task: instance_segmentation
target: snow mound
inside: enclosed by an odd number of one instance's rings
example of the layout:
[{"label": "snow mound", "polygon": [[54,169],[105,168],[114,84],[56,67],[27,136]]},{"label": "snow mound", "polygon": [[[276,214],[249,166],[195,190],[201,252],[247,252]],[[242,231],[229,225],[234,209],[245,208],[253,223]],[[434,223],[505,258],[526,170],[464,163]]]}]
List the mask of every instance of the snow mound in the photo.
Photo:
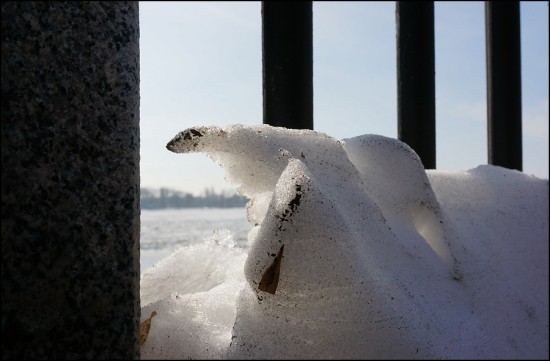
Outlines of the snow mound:
[{"label": "snow mound", "polygon": [[[548,358],[548,181],[494,166],[481,166],[470,171],[452,172],[425,171],[415,151],[399,140],[375,135],[365,135],[339,141],[316,131],[257,126],[234,125],[226,127],[194,127],[177,134],[166,147],[175,153],[204,152],[226,169],[227,179],[249,198],[248,220],[257,226],[249,233],[248,256],[229,245],[180,250],[142,278],[143,304],[142,319],[157,311],[148,339],[142,347],[142,358],[300,358]],[[213,281],[204,277],[216,268],[219,276]],[[189,266],[194,272],[181,271],[182,265]],[[194,266],[199,258],[207,267]]]}]

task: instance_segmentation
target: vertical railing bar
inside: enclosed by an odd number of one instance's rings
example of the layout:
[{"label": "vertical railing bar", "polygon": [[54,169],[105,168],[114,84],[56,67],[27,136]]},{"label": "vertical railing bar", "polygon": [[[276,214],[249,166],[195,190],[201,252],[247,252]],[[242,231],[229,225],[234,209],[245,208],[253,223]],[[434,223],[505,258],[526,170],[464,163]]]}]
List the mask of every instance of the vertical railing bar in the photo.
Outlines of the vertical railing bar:
[{"label": "vertical railing bar", "polygon": [[426,169],[436,169],[435,109],[435,60],[434,37],[434,1],[396,1],[397,52],[398,130],[398,138],[412,147],[419,156]]},{"label": "vertical railing bar", "polygon": [[262,25],[263,81],[263,123],[275,126],[298,129],[313,129],[313,69],[312,16],[312,1],[284,1],[280,2],[262,1]]},{"label": "vertical railing bar", "polygon": [[500,2],[494,1],[486,1],[485,5],[486,27],[487,84],[488,146],[488,163],[512,169],[522,170],[522,136],[521,71],[520,24],[520,16],[519,1]]}]

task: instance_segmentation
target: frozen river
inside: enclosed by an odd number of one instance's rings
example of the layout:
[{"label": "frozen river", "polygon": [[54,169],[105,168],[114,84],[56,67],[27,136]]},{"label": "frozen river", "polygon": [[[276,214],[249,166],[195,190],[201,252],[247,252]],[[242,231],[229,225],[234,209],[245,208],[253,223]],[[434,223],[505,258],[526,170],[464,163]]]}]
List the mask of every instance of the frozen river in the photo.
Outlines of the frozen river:
[{"label": "frozen river", "polygon": [[141,210],[141,272],[144,272],[156,263],[180,247],[202,242],[215,231],[228,229],[232,236],[236,246],[247,247],[247,235],[252,226],[246,220],[246,208],[242,208],[193,208],[146,210]]}]

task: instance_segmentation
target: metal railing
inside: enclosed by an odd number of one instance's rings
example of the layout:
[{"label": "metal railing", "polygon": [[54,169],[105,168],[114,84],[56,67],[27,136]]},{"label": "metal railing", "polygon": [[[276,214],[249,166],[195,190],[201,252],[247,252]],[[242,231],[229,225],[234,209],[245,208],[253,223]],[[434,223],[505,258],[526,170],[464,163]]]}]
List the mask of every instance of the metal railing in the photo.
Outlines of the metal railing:
[{"label": "metal railing", "polygon": [[[263,88],[264,124],[299,129],[313,129],[313,96],[312,1],[276,2],[262,1],[263,73]],[[397,67],[398,138],[413,148],[420,157],[426,169],[436,169],[435,67],[434,32],[434,1],[396,1]],[[488,163],[522,171],[521,81],[520,20],[519,1],[487,1],[485,9],[486,21],[487,85]]]}]

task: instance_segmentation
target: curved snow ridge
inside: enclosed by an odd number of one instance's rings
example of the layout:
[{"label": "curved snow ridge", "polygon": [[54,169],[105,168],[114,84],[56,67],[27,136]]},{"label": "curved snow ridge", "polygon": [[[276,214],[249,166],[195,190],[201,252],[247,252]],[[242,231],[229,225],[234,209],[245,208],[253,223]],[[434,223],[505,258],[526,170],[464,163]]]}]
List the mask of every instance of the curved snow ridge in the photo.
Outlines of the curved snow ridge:
[{"label": "curved snow ridge", "polygon": [[[454,266],[449,244],[445,239],[441,227],[442,220],[439,214],[439,206],[430,187],[424,168],[419,158],[409,146],[395,139],[376,135],[366,135],[339,141],[325,134],[310,130],[297,130],[261,125],[252,126],[232,125],[225,128],[215,127],[195,127],[182,131],[168,143],[167,148],[175,153],[204,152],[220,164],[226,171],[228,182],[238,186],[240,192],[251,199],[253,206],[257,197],[272,194],[281,175],[292,159],[302,162],[314,176],[325,184],[325,188],[343,193],[345,199],[340,198],[344,210],[350,208],[345,198],[352,187],[358,188],[359,198],[367,199],[382,211],[390,223],[402,223],[400,218],[413,225],[414,231],[423,236],[433,250],[453,268]],[[396,232],[404,231],[399,227],[395,227]]]},{"label": "curved snow ridge", "polygon": [[[249,198],[249,220],[257,226],[250,232],[248,256],[243,266],[244,278],[242,289],[225,289],[226,297],[220,299],[219,290],[231,283],[235,276],[209,291],[187,295],[200,304],[210,304],[212,310],[235,307],[235,318],[224,319],[223,323],[205,325],[185,323],[189,331],[175,334],[182,347],[171,355],[175,358],[189,357],[185,348],[200,335],[201,345],[217,354],[203,353],[205,357],[253,358],[548,358],[548,183],[520,173],[489,166],[454,174],[425,171],[419,158],[409,146],[395,139],[374,135],[366,135],[339,141],[316,131],[257,126],[232,125],[227,127],[196,127],[180,132],[166,147],[176,153],[205,152],[226,170],[228,180]],[[164,313],[171,313],[171,306],[163,306]],[[162,348],[162,341],[147,347]]]}]

